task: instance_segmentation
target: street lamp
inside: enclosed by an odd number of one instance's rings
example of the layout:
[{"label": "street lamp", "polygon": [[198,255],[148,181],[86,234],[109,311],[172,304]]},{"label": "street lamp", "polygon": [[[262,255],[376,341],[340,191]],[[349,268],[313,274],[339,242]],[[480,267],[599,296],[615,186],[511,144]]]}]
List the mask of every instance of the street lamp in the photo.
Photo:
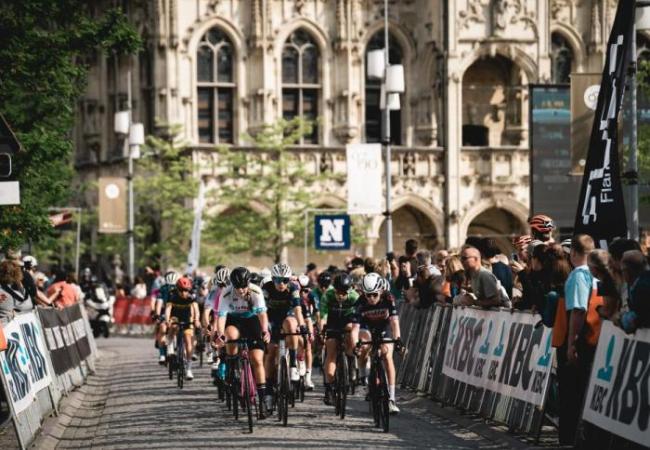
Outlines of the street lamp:
[{"label": "street lamp", "polygon": [[629,204],[628,209],[629,237],[635,240],[639,240],[639,204],[638,181],[638,151],[637,147],[638,143],[637,92],[637,58],[636,35],[637,30],[650,30],[650,2],[646,1],[636,1],[636,7],[635,22],[633,23],[631,61],[629,72],[630,80],[630,89],[632,117],[630,144],[630,151],[627,170],[625,175],[628,181],[627,187]]},{"label": "street lamp", "polygon": [[380,107],[383,117],[382,143],[385,148],[385,156],[386,210],[384,214],[386,218],[386,253],[393,252],[393,241],[391,207],[391,145],[390,110],[400,110],[400,101],[399,94],[405,93],[404,69],[402,65],[390,65],[389,58],[388,4],[388,0],[384,0],[384,49],[375,50],[368,52],[367,63],[367,73],[369,79],[380,80],[382,83],[380,97]]},{"label": "street lamp", "polygon": [[140,146],[145,145],[144,127],[142,123],[132,123],[131,118],[131,74],[129,70],[128,77],[128,95],[127,99],[128,111],[120,111],[115,114],[114,127],[114,131],[119,135],[124,136],[128,159],[128,231],[127,229],[129,255],[128,268],[129,279],[132,284],[135,276],[135,255],[134,232],[134,206],[133,183],[133,160],[140,158]]}]

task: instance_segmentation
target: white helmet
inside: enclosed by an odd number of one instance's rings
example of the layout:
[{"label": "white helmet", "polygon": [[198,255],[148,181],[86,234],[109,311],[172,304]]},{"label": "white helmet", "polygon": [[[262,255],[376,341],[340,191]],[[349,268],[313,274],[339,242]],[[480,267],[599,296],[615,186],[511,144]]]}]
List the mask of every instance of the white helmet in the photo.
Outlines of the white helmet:
[{"label": "white helmet", "polygon": [[383,277],[376,273],[372,272],[365,275],[362,280],[361,285],[363,292],[367,294],[372,293],[377,293],[381,291],[384,287]]},{"label": "white helmet", "polygon": [[390,290],[390,283],[387,278],[381,277],[381,281],[382,285],[381,289],[386,290],[386,291]]},{"label": "white helmet", "polygon": [[175,286],[179,279],[180,279],[180,275],[177,272],[173,271],[169,271],[164,275],[165,283],[168,285]]},{"label": "white helmet", "polygon": [[213,280],[214,283],[217,283],[221,285],[228,285],[230,282],[230,271],[227,267],[223,267],[218,270],[215,274]]},{"label": "white helmet", "polygon": [[305,288],[309,286],[310,282],[310,280],[308,276],[303,274],[298,277],[298,281],[300,285],[301,288]]},{"label": "white helmet", "polygon": [[292,276],[292,271],[289,265],[282,263],[278,263],[280,264],[275,264],[271,269],[271,273],[272,277],[284,278],[288,278]]},{"label": "white helmet", "polygon": [[22,258],[23,265],[29,268],[36,268],[37,264],[37,262],[36,258],[30,255],[27,255]]}]

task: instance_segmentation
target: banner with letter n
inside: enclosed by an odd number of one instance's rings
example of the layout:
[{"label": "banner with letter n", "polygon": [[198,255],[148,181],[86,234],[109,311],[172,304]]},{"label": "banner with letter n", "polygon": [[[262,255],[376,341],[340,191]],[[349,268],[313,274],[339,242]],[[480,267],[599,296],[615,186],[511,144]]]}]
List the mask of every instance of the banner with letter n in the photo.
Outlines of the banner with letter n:
[{"label": "banner with letter n", "polygon": [[45,347],[41,325],[34,313],[29,313],[18,315],[3,328],[7,341],[7,350],[0,353],[0,364],[7,391],[7,397],[11,402],[16,416],[31,406],[35,400],[38,392],[48,387],[52,382],[52,375],[49,370],[47,361],[49,356]]},{"label": "banner with letter n", "polygon": [[544,403],[549,382],[554,350],[551,345],[551,329],[543,326],[535,326],[540,320],[532,314],[504,311],[495,311],[467,308],[454,308],[446,345],[442,373],[448,377],[476,387],[485,389],[541,407]]},{"label": "banner with letter n", "polygon": [[605,62],[591,134],[574,227],[576,233],[586,233],[593,237],[599,247],[604,248],[616,237],[623,237],[627,235],[627,228],[619,166],[618,145],[618,124],[625,86],[627,70],[632,56],[633,31],[634,27],[630,25],[635,19],[635,1],[619,1],[616,15],[608,42]]},{"label": "banner with letter n", "polygon": [[383,166],[381,152],[381,144],[347,144],[346,149],[347,177],[347,214],[376,215],[382,214],[385,205],[382,190],[382,172]]},{"label": "banner with letter n", "polygon": [[339,215],[317,215],[314,217],[315,229],[315,248],[318,250],[349,250],[351,246],[351,233],[350,216],[343,214]]},{"label": "banner with letter n", "polygon": [[650,329],[639,329],[632,335],[628,335],[608,321],[604,321],[601,331],[588,387],[583,415],[583,419],[607,431],[644,446],[650,445]]}]

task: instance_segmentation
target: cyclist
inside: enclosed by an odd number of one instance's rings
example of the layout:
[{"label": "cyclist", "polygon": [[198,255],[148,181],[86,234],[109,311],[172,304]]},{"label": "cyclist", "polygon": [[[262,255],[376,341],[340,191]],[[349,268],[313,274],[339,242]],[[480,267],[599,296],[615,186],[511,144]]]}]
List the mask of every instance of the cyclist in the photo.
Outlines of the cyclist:
[{"label": "cyclist", "polygon": [[[226,344],[226,352],[230,355],[235,355],[238,349],[236,345],[227,344],[228,341],[236,340],[240,337],[251,340],[249,348],[252,368],[256,381],[259,400],[265,400],[266,386],[266,376],[263,362],[264,344],[270,342],[270,335],[268,328],[267,308],[261,289],[257,286],[251,283],[251,273],[245,267],[236,267],[230,274],[231,285],[226,287],[221,296],[218,309],[218,318],[214,335],[215,344],[220,347]],[[265,408],[260,408],[260,419],[265,417]]]},{"label": "cyclist", "polygon": [[[271,343],[267,348],[265,356],[265,366],[269,379],[274,379],[276,370],[278,343],[281,338],[281,333],[297,333],[299,329],[306,332],[305,324],[300,303],[299,285],[291,281],[292,275],[292,269],[286,264],[281,263],[274,265],[271,269],[272,281],[263,284],[262,288],[268,309],[269,322],[271,333]],[[289,354],[290,376],[291,381],[299,381],[300,375],[297,366],[297,353],[300,337],[299,335],[284,337]],[[265,403],[272,408],[273,386],[270,382],[267,389],[268,393]]]},{"label": "cyclist", "polygon": [[166,319],[164,314],[167,301],[169,300],[176,290],[176,284],[180,277],[178,273],[174,271],[168,271],[164,277],[164,283],[160,288],[156,297],[155,302],[154,313],[152,317],[157,320],[156,339],[159,351],[159,364],[164,365],[166,361],[167,351],[167,347],[165,344],[165,337],[167,333]]},{"label": "cyclist", "polygon": [[[203,315],[202,319],[203,325],[209,332],[216,329],[217,313],[221,296],[225,289],[230,283],[229,279],[230,275],[230,270],[222,265],[215,266],[215,273],[211,283],[212,285],[205,302]],[[218,353],[215,350],[208,358],[208,363],[212,362],[212,368],[213,376],[216,375],[219,365]]]},{"label": "cyclist", "polygon": [[326,291],[320,305],[321,314],[324,324],[326,353],[325,374],[325,392],[324,403],[328,405],[333,404],[331,384],[333,382],[336,368],[337,346],[337,339],[341,339],[344,331],[348,332],[345,343],[346,353],[349,359],[353,360],[353,354],[358,338],[358,326],[356,314],[356,305],[359,295],[354,289],[351,277],[346,272],[340,272],[333,280],[333,289]]},{"label": "cyclist", "polygon": [[309,294],[310,300],[314,305],[316,313],[313,317],[315,321],[318,331],[322,330],[322,323],[320,309],[320,304],[322,299],[324,295],[327,290],[332,289],[332,273],[326,271],[319,274],[318,279],[318,286],[313,288]]},{"label": "cyclist", "polygon": [[186,379],[193,380],[193,375],[191,371],[194,339],[194,327],[200,328],[200,317],[197,303],[192,293],[192,281],[187,277],[181,277],[176,284],[176,291],[167,302],[165,310],[165,315],[168,319],[168,325],[170,329],[171,339],[173,340],[178,332],[178,323],[186,323],[188,327],[183,330],[183,340],[185,348]]},{"label": "cyclist", "polygon": [[300,287],[300,297],[302,314],[306,322],[307,330],[309,334],[305,348],[303,348],[304,341],[300,339],[300,354],[303,357],[298,359],[304,362],[305,369],[304,373],[305,379],[305,386],[306,390],[314,390],[314,385],[311,376],[313,361],[313,351],[312,347],[314,332],[314,327],[315,315],[319,315],[318,309],[316,303],[310,295],[311,291],[310,285],[312,280],[306,275],[299,275],[298,280]]},{"label": "cyclist", "polygon": [[[398,340],[396,347],[401,350],[401,337],[398,315],[394,298],[387,289],[388,284],[385,279],[376,273],[372,272],[363,277],[361,284],[363,293],[359,300],[357,308],[357,315],[360,322],[360,328],[359,339],[363,341],[370,341],[373,333],[380,333],[383,338]],[[382,344],[382,356],[388,380],[389,396],[389,409],[391,414],[400,413],[395,401],[395,381],[396,377],[393,356],[393,344]],[[360,349],[359,364],[361,377],[368,377],[367,363],[370,346],[364,346]]]}]

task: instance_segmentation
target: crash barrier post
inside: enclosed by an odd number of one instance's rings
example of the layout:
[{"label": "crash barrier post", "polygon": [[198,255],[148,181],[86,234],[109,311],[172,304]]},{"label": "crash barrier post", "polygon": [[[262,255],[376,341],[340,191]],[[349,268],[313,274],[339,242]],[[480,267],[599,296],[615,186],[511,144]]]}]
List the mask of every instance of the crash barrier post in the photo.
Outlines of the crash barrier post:
[{"label": "crash barrier post", "polygon": [[[588,422],[582,435],[589,441],[597,443],[597,448],[619,449],[642,448],[650,448],[650,329],[639,329],[633,334],[627,334],[607,320],[602,325],[585,399],[582,420]],[[589,425],[598,429],[586,429]]]},{"label": "crash barrier post", "polygon": [[407,304],[401,308],[400,317],[405,345],[408,351],[404,358],[398,359],[399,373],[398,381],[402,387],[410,388],[442,402],[508,425],[510,430],[537,435],[542,424],[553,358],[550,329],[536,325],[540,320],[530,313],[502,310],[488,310],[473,308],[454,308],[449,305],[437,305],[424,309],[417,309]]},{"label": "crash barrier post", "polygon": [[81,386],[87,377],[94,369],[94,362],[97,355],[95,344],[82,306],[77,304],[61,310],[39,308],[35,311],[18,315],[3,328],[7,341],[7,350],[0,353],[0,378],[10,409],[13,423],[20,446],[23,450],[29,446],[40,431],[43,420],[57,410],[61,398],[77,386]]},{"label": "crash barrier post", "polygon": [[151,322],[151,297],[146,297],[141,299],[133,297],[117,297],[113,308],[113,317],[115,326],[115,331],[120,334],[149,334],[153,332],[154,326]]}]

